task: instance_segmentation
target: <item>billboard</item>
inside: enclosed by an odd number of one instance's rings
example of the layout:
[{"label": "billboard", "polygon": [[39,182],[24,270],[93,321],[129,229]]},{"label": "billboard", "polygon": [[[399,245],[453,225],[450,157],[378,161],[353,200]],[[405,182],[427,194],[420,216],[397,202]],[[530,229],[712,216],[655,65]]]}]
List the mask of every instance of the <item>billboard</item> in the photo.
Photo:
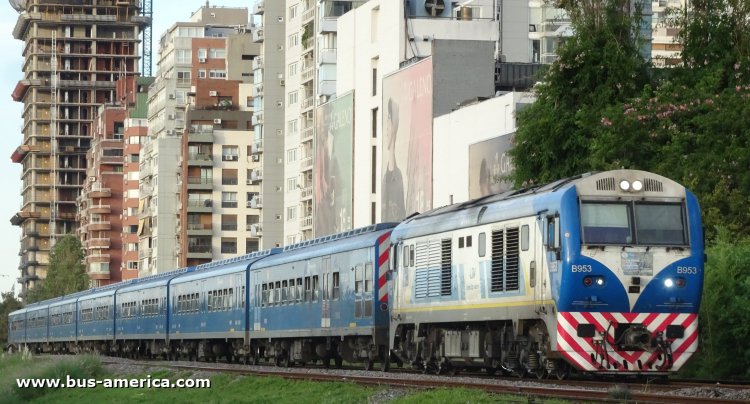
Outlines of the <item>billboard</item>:
[{"label": "billboard", "polygon": [[492,194],[500,193],[508,190],[512,188],[512,183],[504,178],[513,170],[512,162],[508,152],[510,150],[514,134],[507,134],[469,145],[469,200]]},{"label": "billboard", "polygon": [[383,102],[382,111],[383,144],[382,149],[381,222],[399,221],[416,212],[424,212],[432,208],[432,145],[433,79],[432,58],[427,58],[385,77],[382,84]]},{"label": "billboard", "polygon": [[314,174],[314,231],[315,237],[351,230],[353,222],[352,214],[353,196],[353,166],[354,100],[353,93],[351,92],[316,108],[316,129],[314,143],[315,154],[313,170]]}]

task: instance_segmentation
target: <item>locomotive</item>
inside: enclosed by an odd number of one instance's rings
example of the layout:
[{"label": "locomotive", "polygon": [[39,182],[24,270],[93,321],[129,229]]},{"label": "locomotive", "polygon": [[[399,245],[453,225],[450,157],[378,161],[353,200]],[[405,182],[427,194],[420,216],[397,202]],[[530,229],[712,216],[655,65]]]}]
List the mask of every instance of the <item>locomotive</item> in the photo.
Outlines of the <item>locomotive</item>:
[{"label": "locomotive", "polygon": [[684,187],[660,175],[638,170],[615,170],[563,179],[549,184],[484,197],[415,215],[399,223],[383,223],[287,246],[99,288],[31,305],[10,314],[9,342],[13,347],[28,346],[39,352],[96,352],[119,355],[144,355],[207,360],[223,359],[254,363],[269,361],[281,366],[318,362],[340,366],[343,361],[388,369],[391,363],[407,363],[426,372],[453,372],[464,369],[483,369],[487,372],[564,378],[573,370],[584,373],[665,375],[678,370],[698,348],[698,313],[703,281],[704,245],[700,212],[696,197]]}]

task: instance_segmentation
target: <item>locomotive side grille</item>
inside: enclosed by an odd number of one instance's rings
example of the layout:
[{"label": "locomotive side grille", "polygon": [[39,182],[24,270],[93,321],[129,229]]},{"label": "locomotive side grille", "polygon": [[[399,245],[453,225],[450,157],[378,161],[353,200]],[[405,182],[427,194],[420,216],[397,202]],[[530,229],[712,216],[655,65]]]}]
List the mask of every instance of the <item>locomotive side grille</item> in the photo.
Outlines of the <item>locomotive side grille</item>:
[{"label": "locomotive side grille", "polygon": [[497,230],[492,232],[492,254],[491,277],[491,292],[500,292],[514,290],[518,290],[519,286],[519,227],[513,227],[502,230]]},{"label": "locomotive side grille", "polygon": [[597,180],[596,185],[596,189],[599,191],[612,191],[616,190],[615,178],[613,177],[607,177],[609,178],[604,178]]},{"label": "locomotive side grille", "polygon": [[451,272],[452,250],[452,239],[443,239],[442,242],[441,271],[441,278],[440,295],[447,296],[451,295],[451,282],[452,276]]},{"label": "locomotive side grille", "polygon": [[492,251],[491,274],[491,291],[496,292],[503,291],[504,279],[503,275],[504,239],[504,230],[492,231]]},{"label": "locomotive side grille", "polygon": [[505,265],[506,281],[505,290],[518,290],[519,286],[519,228],[517,227],[506,229],[506,252]]},{"label": "locomotive side grille", "polygon": [[663,192],[663,184],[661,181],[649,178],[646,178],[644,182],[644,187],[645,191],[652,192]]}]

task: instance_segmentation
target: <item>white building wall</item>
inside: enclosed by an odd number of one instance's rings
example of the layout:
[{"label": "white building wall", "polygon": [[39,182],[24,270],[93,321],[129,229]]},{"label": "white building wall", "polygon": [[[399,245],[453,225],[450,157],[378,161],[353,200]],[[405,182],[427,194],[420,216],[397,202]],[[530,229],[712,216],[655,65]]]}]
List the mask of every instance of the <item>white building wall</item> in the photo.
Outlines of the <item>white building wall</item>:
[{"label": "white building wall", "polygon": [[154,274],[171,270],[178,268],[177,255],[178,244],[177,239],[177,231],[178,197],[180,190],[178,186],[178,166],[180,159],[181,141],[179,136],[164,136],[153,140],[153,157],[159,162],[154,165],[153,189],[157,199],[155,212],[156,224],[151,230],[155,238],[152,238],[152,265],[150,273]]},{"label": "white building wall", "polygon": [[533,102],[533,98],[529,93],[513,92],[461,108],[455,111],[433,119],[433,208],[469,200],[469,145],[504,135],[510,135],[516,131],[516,113],[518,106]]},{"label": "white building wall", "polygon": [[[381,221],[380,190],[382,151],[382,78],[398,70],[400,63],[415,56],[425,57],[431,55],[433,39],[479,40],[496,40],[500,37],[498,21],[480,19],[466,21],[439,19],[410,19],[405,23],[403,2],[386,0],[371,0],[358,8],[340,17],[337,22],[338,35],[337,70],[337,95],[354,90],[355,125],[354,154],[354,187],[353,224],[355,228],[372,224],[372,202],[376,203],[375,213],[376,223]],[[377,184],[375,194],[371,192],[373,173],[372,146],[376,148],[374,177]],[[372,111],[378,108],[375,137],[373,137]],[[377,67],[376,94],[372,94],[373,67]],[[493,16],[491,6],[483,15]]]}]

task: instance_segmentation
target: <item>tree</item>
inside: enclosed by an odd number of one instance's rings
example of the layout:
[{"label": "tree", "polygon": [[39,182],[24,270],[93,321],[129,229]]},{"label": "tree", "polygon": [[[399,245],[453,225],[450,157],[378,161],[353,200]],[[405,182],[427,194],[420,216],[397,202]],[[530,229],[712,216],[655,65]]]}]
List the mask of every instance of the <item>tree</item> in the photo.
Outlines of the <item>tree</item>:
[{"label": "tree", "polygon": [[74,235],[66,235],[58,240],[50,255],[50,263],[46,278],[40,287],[33,289],[29,295],[29,302],[33,302],[52,298],[84,290],[88,288],[89,284],[89,279],[83,263],[84,255],[80,241]]},{"label": "tree", "polygon": [[22,308],[22,303],[17,299],[12,291],[8,292],[4,292],[1,294],[2,302],[0,302],[0,345],[5,346],[8,339],[8,315],[12,312],[21,308]]},{"label": "tree", "polygon": [[517,186],[526,181],[545,182],[589,171],[593,168],[589,157],[594,128],[600,123],[602,110],[611,105],[621,105],[624,101],[636,96],[649,81],[647,64],[640,54],[640,36],[641,20],[640,9],[630,10],[630,0],[587,0],[560,2],[570,16],[574,34],[563,42],[558,49],[559,58],[552,64],[535,90],[537,101],[519,113],[519,124],[514,147],[511,151],[515,166],[513,176]]}]

